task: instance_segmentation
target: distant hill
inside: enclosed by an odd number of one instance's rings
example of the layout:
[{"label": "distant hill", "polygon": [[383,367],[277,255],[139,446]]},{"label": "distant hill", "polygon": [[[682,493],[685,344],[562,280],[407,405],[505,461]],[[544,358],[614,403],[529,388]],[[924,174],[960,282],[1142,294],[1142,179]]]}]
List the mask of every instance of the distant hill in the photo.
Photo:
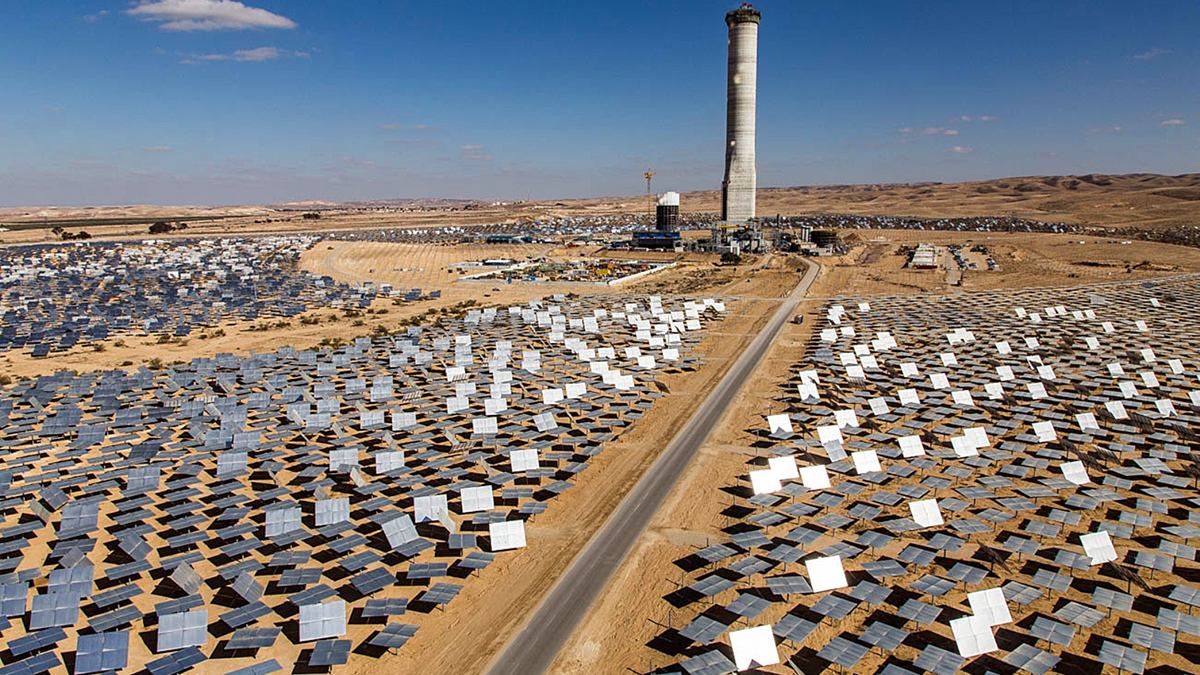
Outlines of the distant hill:
[{"label": "distant hill", "polygon": [[[1200,172],[1175,176],[1146,174],[1015,177],[962,183],[938,183],[816,186],[807,187],[761,188],[758,195],[758,214],[763,217],[781,214],[826,213],[936,217],[988,215],[1011,215],[1040,220],[1073,222],[1112,226],[1165,227],[1200,225]],[[719,193],[715,190],[683,194],[680,209],[691,212],[719,210]]]},{"label": "distant hill", "polygon": [[[925,218],[1006,215],[1045,221],[1063,221],[1119,228],[1129,227],[1174,229],[1200,227],[1200,172],[1173,176],[1145,174],[1014,177],[972,182],[839,185],[759,188],[758,215],[849,214],[908,216]],[[495,205],[479,200],[419,198],[369,200],[353,202],[303,201],[256,206],[200,207],[125,206],[88,208],[0,208],[0,223],[32,224],[58,220],[78,222],[124,219],[292,218],[297,212],[314,211],[364,218],[369,212],[396,222],[406,222],[404,211],[441,211],[447,220],[422,222],[445,224],[456,222],[492,222],[563,216],[619,215],[652,211],[644,195],[620,197],[526,201]],[[720,212],[718,190],[683,193],[680,210],[691,213]]]}]

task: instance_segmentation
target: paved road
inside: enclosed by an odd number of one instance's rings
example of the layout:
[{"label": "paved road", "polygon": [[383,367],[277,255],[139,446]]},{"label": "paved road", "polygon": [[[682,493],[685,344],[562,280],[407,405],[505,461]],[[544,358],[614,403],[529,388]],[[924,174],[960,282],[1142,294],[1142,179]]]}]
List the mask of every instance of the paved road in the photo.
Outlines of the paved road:
[{"label": "paved road", "polygon": [[810,266],[803,279],[702,405],[556,583],[525,627],[509,642],[504,651],[490,666],[487,675],[539,675],[545,672],[629,552],[657,510],[758,364],[783,325],[793,314],[821,269],[815,262],[807,261]]}]

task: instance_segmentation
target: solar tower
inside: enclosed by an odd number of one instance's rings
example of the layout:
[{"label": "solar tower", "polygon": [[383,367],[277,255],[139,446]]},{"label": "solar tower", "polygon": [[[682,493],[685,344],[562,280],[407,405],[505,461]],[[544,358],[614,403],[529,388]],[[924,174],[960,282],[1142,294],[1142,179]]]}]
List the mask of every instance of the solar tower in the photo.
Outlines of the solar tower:
[{"label": "solar tower", "polygon": [[744,2],[739,9],[728,12],[725,19],[729,29],[728,52],[727,125],[725,172],[722,187],[722,221],[743,222],[755,218],[756,194],[755,143],[756,108],[757,46],[760,12]]}]

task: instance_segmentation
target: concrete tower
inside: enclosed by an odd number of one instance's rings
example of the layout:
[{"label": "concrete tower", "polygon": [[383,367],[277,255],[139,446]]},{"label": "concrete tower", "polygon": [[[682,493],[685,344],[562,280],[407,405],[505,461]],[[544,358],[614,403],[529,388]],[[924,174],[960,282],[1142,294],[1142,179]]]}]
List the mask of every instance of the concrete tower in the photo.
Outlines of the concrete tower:
[{"label": "concrete tower", "polygon": [[728,59],[727,128],[725,172],[722,187],[722,219],[728,221],[745,221],[755,217],[756,198],[755,139],[757,52],[758,29],[761,13],[745,2],[739,9],[727,13],[725,20],[729,28]]}]

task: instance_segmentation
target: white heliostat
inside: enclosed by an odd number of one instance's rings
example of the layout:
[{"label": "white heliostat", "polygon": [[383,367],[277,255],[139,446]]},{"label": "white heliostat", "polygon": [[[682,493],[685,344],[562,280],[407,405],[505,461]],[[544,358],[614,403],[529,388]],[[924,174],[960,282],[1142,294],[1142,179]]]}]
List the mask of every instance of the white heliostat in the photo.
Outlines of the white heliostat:
[{"label": "white heliostat", "polygon": [[725,176],[722,185],[722,221],[748,221],[756,216],[756,183],[755,150],[757,56],[758,27],[761,15],[759,11],[744,5],[726,14],[726,22],[729,30],[728,47],[727,126]]},{"label": "white heliostat", "polygon": [[680,197],[679,192],[669,191],[662,194],[657,201],[657,205],[662,206],[674,206],[678,207],[680,204]]},{"label": "white heliostat", "polygon": [[777,647],[771,624],[752,628],[729,632],[730,645],[734,653],[735,667],[739,672],[753,668],[757,668],[780,663]]}]

